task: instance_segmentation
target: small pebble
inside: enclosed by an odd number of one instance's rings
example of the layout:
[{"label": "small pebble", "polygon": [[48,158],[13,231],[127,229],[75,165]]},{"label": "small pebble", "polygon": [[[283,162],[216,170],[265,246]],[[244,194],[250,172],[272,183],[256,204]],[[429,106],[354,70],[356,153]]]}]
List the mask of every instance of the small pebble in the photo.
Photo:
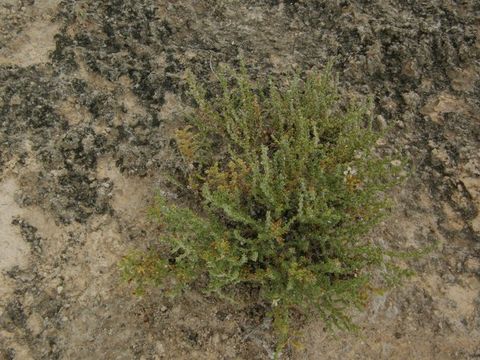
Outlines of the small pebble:
[{"label": "small pebble", "polygon": [[385,119],[382,115],[378,115],[376,118],[376,124],[380,130],[385,130],[387,127],[387,123]]}]

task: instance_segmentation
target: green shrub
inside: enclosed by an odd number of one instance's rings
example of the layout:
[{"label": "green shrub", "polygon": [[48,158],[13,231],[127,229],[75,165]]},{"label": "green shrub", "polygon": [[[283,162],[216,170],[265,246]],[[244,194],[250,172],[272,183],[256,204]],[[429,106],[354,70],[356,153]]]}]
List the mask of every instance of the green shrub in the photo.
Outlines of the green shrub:
[{"label": "green shrub", "polygon": [[375,151],[375,143],[380,135],[372,129],[368,115],[368,104],[342,104],[330,71],[308,74],[303,82],[297,75],[285,87],[272,80],[265,86],[251,80],[244,69],[239,73],[227,69],[218,75],[220,86],[216,96],[209,93],[190,75],[190,89],[197,105],[195,113],[187,119],[188,124],[175,132],[176,143],[181,156],[183,173],[175,176],[185,192],[181,206],[159,196],[152,212],[162,226],[161,244],[166,245],[169,256],[154,252],[129,256],[123,262],[124,273],[128,279],[137,281],[140,286],[152,282],[167,289],[188,286],[197,281],[205,285],[206,291],[229,297],[240,284],[257,290],[258,300],[269,305],[281,346],[285,345],[289,334],[289,320],[293,312],[317,313],[330,324],[346,328],[353,326],[347,312],[353,307],[363,307],[373,289],[372,274],[381,274],[387,280],[394,279],[398,272],[384,248],[373,243],[366,235],[387,212],[385,193],[398,179],[398,167],[393,166],[390,159],[379,157]]}]

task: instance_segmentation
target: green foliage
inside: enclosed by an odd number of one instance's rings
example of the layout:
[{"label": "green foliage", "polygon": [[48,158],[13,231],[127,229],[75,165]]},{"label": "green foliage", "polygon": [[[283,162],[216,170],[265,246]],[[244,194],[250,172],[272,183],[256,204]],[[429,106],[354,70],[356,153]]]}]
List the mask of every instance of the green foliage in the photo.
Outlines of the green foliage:
[{"label": "green foliage", "polygon": [[363,306],[374,289],[372,282],[373,270],[377,269],[389,282],[396,278],[399,269],[390,263],[392,254],[372,242],[366,235],[386,213],[388,205],[384,194],[398,179],[398,168],[376,154],[375,147],[379,134],[372,130],[368,115],[368,104],[350,104],[346,107],[341,101],[330,71],[308,74],[303,82],[297,75],[284,86],[272,80],[265,86],[250,79],[243,68],[240,73],[227,69],[219,75],[220,90],[216,96],[211,95],[190,75],[191,93],[198,106],[185,127],[177,130],[175,138],[182,161],[183,173],[178,180],[190,194],[186,206],[174,205],[159,195],[152,213],[163,227],[160,242],[168,247],[169,259],[155,253],[131,255],[123,263],[125,277],[138,281],[140,286],[152,281],[169,289],[189,285],[201,279],[208,292],[230,297],[234,285],[242,284],[258,289],[259,300],[270,305],[281,348],[291,334],[288,326],[292,311],[316,312],[329,324],[350,329],[349,309]]}]

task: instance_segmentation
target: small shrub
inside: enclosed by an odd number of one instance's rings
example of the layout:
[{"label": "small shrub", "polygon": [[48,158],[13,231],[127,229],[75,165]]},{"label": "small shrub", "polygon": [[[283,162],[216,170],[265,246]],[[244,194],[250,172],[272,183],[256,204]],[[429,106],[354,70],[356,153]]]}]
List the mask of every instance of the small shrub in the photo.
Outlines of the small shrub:
[{"label": "small shrub", "polygon": [[318,314],[329,324],[350,329],[352,325],[347,311],[353,307],[362,307],[374,288],[372,281],[374,270],[389,281],[396,278],[398,270],[392,263],[385,249],[373,243],[366,235],[387,212],[385,193],[397,180],[398,167],[391,165],[391,159],[379,157],[374,150],[379,134],[373,131],[368,116],[368,105],[362,104],[343,106],[330,71],[308,74],[303,82],[297,75],[284,87],[271,80],[266,88],[250,79],[244,69],[238,73],[228,69],[219,74],[220,94],[207,96],[207,92],[191,75],[190,88],[197,105],[195,113],[187,119],[188,124],[175,132],[176,144],[183,163],[178,182],[188,193],[186,205],[175,204],[159,196],[152,213],[162,225],[161,243],[167,246],[169,257],[155,252],[127,257],[123,263],[125,276],[141,285],[151,282],[169,289],[185,287],[201,279],[208,292],[230,297],[236,285],[242,284],[258,290],[258,300],[269,305],[281,347],[285,345],[290,333],[288,324],[293,311]]}]

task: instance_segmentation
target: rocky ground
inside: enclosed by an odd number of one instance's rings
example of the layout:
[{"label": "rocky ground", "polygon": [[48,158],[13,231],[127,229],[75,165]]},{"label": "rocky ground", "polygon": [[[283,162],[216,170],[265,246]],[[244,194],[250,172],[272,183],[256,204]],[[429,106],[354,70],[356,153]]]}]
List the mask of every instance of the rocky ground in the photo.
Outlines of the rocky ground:
[{"label": "rocky ground", "polygon": [[0,359],[268,359],[273,355],[270,326],[261,309],[245,305],[234,307],[190,290],[181,300],[172,301],[153,291],[141,299],[132,295],[132,288],[121,281],[116,262],[131,249],[144,248],[155,239],[155,228],[144,215],[164,171],[171,163],[169,131],[190,104],[185,94],[184,70],[191,68],[205,83],[214,80],[213,68],[220,63],[236,64],[243,58],[252,76],[281,75],[295,69],[321,68],[333,56],[342,91],[350,96],[373,96],[378,127],[391,127],[390,135],[379,144],[387,152],[398,152],[412,160],[414,170],[409,182],[395,192],[397,206],[392,217],[379,227],[375,239],[397,249],[417,249],[436,244],[434,252],[410,264],[417,274],[403,287],[373,298],[368,308],[356,316],[362,330],[359,335],[325,332],[321,321],[314,321],[304,328],[300,347],[289,349],[282,358],[297,359],[480,359],[480,3],[476,0],[248,0],[206,1],[106,0],[0,0]]}]

